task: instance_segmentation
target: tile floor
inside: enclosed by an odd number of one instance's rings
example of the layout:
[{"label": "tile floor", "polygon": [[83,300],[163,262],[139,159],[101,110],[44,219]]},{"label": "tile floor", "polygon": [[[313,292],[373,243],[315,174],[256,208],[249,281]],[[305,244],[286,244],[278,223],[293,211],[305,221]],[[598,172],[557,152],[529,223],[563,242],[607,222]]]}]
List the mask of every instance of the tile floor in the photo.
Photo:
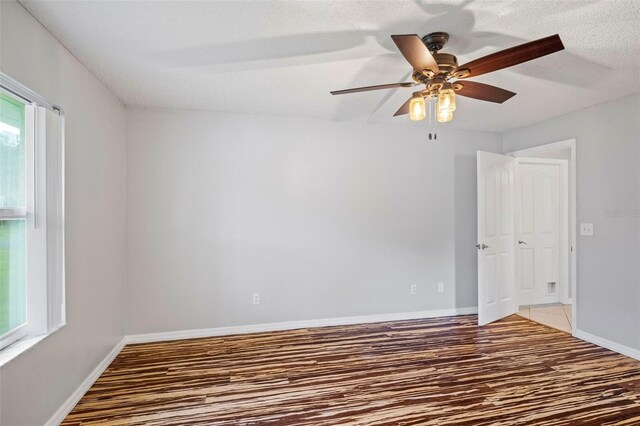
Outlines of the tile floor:
[{"label": "tile floor", "polygon": [[561,330],[570,333],[572,332],[572,327],[571,323],[572,317],[572,305],[566,305],[558,304],[556,305],[522,306],[517,314],[533,321]]}]

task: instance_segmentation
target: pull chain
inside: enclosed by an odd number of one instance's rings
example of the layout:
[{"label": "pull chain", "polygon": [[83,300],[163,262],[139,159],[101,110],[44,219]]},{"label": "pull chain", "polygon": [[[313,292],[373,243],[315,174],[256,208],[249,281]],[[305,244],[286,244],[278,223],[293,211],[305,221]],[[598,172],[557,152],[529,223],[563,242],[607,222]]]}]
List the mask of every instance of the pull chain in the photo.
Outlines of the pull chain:
[{"label": "pull chain", "polygon": [[[434,106],[433,111],[434,129],[434,140],[437,140],[437,127],[438,123],[437,118],[437,108],[438,107]],[[436,101],[434,98],[434,105]]]},{"label": "pull chain", "polygon": [[435,116],[437,114],[436,109],[433,105],[433,98],[429,97],[429,132],[428,136],[429,140],[437,140],[437,134],[436,130],[437,124],[437,120]]},{"label": "pull chain", "polygon": [[432,110],[432,100],[430,96],[429,97],[429,132],[428,136],[429,140],[432,140],[432,127],[433,129],[432,120],[432,115],[433,117]]}]

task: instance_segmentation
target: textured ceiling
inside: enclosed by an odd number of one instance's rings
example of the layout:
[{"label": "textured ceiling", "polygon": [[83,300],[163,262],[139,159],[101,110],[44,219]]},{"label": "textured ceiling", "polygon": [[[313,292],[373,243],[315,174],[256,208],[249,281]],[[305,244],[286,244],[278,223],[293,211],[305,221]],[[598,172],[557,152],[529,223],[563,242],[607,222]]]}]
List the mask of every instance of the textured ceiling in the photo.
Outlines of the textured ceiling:
[{"label": "textured ceiling", "polygon": [[544,0],[431,2],[423,1],[319,1],[231,1],[187,2],[157,1],[24,1],[20,2],[127,105],[184,108],[349,120],[408,123],[408,117],[392,118],[392,114],[411,95],[411,88],[337,96],[330,96],[331,90],[408,80],[410,68],[389,37],[393,34],[449,32],[452,38],[443,51],[457,55],[460,64],[484,55],[531,40],[559,33],[567,50],[524,64],[473,79],[517,92],[517,96],[501,105],[458,97],[458,109],[449,127],[501,131],[533,123],[624,95],[640,91],[640,0]]}]

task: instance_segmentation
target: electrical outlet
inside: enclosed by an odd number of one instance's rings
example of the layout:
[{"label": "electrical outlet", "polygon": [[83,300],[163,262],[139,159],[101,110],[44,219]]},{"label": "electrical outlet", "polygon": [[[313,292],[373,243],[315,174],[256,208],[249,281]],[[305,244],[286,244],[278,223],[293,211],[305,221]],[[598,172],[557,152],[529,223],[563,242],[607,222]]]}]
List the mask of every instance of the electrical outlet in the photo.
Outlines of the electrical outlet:
[{"label": "electrical outlet", "polygon": [[580,231],[581,235],[586,236],[592,236],[594,235],[593,224],[591,223],[581,223],[580,226]]},{"label": "electrical outlet", "polygon": [[439,282],[438,284],[437,282],[437,289],[438,293],[444,293],[444,284],[443,282]]},{"label": "electrical outlet", "polygon": [[410,288],[410,294],[415,295],[417,294],[418,290],[417,284],[412,284]]},{"label": "electrical outlet", "polygon": [[258,293],[253,293],[253,304],[259,304],[260,302],[260,294]]}]

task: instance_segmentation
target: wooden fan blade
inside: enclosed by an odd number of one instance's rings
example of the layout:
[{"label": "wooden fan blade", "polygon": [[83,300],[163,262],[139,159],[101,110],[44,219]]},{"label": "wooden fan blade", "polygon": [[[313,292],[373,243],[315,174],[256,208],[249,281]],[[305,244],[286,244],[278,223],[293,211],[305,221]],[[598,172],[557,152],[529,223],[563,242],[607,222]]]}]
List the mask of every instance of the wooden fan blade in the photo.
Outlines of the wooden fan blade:
[{"label": "wooden fan blade", "polygon": [[410,109],[410,102],[412,98],[409,98],[396,112],[393,116],[397,116],[409,113]]},{"label": "wooden fan blade", "polygon": [[463,86],[461,89],[455,91],[456,94],[467,97],[497,103],[502,103],[516,95],[516,93],[497,87],[486,84],[466,80],[455,82]]},{"label": "wooden fan blade", "polygon": [[418,83],[412,82],[405,82],[401,83],[395,83],[372,86],[369,86],[356,88],[333,91],[329,92],[333,95],[336,95],[353,93],[369,91],[385,89],[404,87],[413,87]]},{"label": "wooden fan blade", "polygon": [[439,68],[436,61],[423,42],[415,33],[411,35],[392,35],[391,37],[405,58],[416,71],[430,70],[437,74],[439,73]]},{"label": "wooden fan blade", "polygon": [[525,62],[556,52],[564,49],[564,46],[558,34],[551,36],[506,49],[483,57],[462,65],[457,69],[469,69],[471,73],[463,78],[476,76],[507,68]]}]

